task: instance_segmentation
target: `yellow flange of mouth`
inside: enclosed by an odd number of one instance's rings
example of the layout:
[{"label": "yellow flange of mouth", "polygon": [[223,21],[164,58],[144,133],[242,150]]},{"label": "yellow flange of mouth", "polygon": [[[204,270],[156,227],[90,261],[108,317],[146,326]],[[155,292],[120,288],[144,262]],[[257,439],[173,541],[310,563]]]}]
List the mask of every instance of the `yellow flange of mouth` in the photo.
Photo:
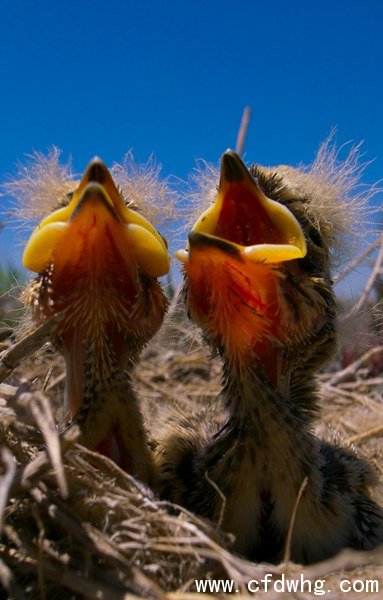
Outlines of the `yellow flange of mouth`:
[{"label": "yellow flange of mouth", "polygon": [[[306,242],[301,226],[289,209],[280,203],[269,198],[264,194],[253,177],[237,154],[228,149],[222,156],[220,181],[216,201],[200,217],[192,228],[192,233],[204,234],[210,238],[209,245],[216,239],[224,239],[227,245],[232,245],[240,255],[250,261],[270,264],[283,262],[305,257],[307,250]],[[190,255],[188,243],[186,249],[177,251],[176,257],[184,263],[188,263]]]},{"label": "yellow flange of mouth", "polygon": [[[126,258],[135,261],[143,273],[150,277],[158,277],[168,273],[170,265],[168,253],[164,240],[152,225],[140,214],[126,206],[106,166],[96,157],[89,164],[83,177],[68,206],[57,210],[41,221],[29,239],[23,255],[23,264],[27,269],[39,273],[44,272],[55,258],[55,252],[67,235],[69,231],[79,219],[85,220],[91,212],[93,220],[96,216],[99,222],[105,225],[108,221],[118,228],[119,248],[121,253],[133,252],[134,256]],[[70,247],[65,253],[70,253]]]}]

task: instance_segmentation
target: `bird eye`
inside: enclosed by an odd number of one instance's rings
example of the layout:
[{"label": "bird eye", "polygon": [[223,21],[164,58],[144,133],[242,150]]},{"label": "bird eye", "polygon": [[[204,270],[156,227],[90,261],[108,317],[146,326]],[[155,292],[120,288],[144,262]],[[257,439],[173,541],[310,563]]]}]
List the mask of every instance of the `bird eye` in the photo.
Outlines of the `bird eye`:
[{"label": "bird eye", "polygon": [[310,230],[308,232],[309,235],[311,240],[317,247],[322,248],[323,248],[323,241],[321,236],[319,232],[314,228],[310,228]]}]

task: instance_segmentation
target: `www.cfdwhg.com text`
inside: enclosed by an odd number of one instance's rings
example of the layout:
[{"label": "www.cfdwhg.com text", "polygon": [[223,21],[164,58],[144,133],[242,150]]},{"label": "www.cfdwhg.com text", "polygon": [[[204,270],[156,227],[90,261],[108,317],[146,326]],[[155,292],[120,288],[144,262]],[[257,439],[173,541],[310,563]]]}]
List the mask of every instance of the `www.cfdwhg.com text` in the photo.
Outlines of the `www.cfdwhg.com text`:
[{"label": "www.cfdwhg.com text", "polygon": [[[258,580],[254,579],[248,581],[246,585],[247,592],[254,594],[271,591],[278,593],[291,593],[296,592],[313,594],[315,596],[321,596],[336,590],[346,594],[350,592],[365,594],[372,593],[374,594],[379,593],[379,581],[376,579],[351,579],[343,578],[336,584],[332,583],[331,589],[327,584],[325,579],[319,579],[311,580],[305,579],[303,574],[298,578],[287,577],[285,574],[275,575],[268,573]],[[238,593],[244,590],[239,587],[234,580],[205,580],[195,580],[196,591],[202,593]]]}]

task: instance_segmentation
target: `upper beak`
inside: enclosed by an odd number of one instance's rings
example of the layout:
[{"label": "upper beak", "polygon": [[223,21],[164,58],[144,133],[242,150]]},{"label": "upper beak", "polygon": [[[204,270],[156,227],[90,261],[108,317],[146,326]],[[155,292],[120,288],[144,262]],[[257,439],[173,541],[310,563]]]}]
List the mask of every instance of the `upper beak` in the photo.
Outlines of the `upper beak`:
[{"label": "upper beak", "polygon": [[89,242],[96,236],[102,242],[102,233],[107,229],[124,260],[135,262],[144,274],[150,277],[156,277],[166,274],[169,269],[169,259],[164,240],[151,224],[137,212],[127,207],[118,190],[107,167],[100,159],[95,158],[90,163],[68,206],[54,212],[43,220],[31,235],[23,255],[23,263],[26,268],[39,273],[45,270],[53,261],[57,267],[69,261],[74,262],[84,240]]},{"label": "upper beak", "polygon": [[[205,245],[216,245],[224,239],[226,251],[230,246],[236,254],[253,262],[278,263],[304,257],[307,251],[304,234],[297,220],[289,210],[279,202],[272,200],[265,195],[241,159],[235,152],[228,150],[222,155],[220,180],[217,197],[213,205],[204,212],[192,228],[192,233],[199,233],[198,246],[205,238]],[[176,255],[182,262],[187,263],[190,257],[189,244],[186,249],[178,251]],[[194,238],[189,238],[190,243],[195,242]]]}]

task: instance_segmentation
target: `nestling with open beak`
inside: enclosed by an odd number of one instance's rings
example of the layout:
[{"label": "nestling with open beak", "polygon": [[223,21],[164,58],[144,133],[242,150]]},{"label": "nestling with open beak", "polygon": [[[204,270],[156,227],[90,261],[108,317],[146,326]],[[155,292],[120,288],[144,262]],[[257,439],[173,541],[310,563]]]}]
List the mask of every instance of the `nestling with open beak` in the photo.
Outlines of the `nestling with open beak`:
[{"label": "nestling with open beak", "polygon": [[319,409],[314,372],[334,352],[336,305],[330,272],[330,249],[344,226],[343,219],[353,212],[344,202],[349,183],[345,174],[351,163],[336,168],[334,153],[322,150],[310,173],[287,167],[268,169],[255,165],[248,170],[238,155],[229,150],[223,155],[219,187],[213,202],[193,226],[186,249],[178,252],[178,257],[184,264],[184,298],[189,316],[201,329],[208,342],[220,355],[223,367],[223,387],[215,416],[213,406],[201,415],[189,418],[174,416],[160,435],[157,458],[162,496],[216,522],[222,518],[222,528],[235,534],[235,549],[250,559],[281,561],[294,505],[305,478],[308,483],[299,504],[291,542],[291,558],[300,562],[312,562],[331,556],[344,547],[371,548],[383,541],[383,512],[370,496],[369,489],[377,481],[372,467],[351,450],[317,439],[312,432],[314,418]]},{"label": "nestling with open beak", "polygon": [[52,333],[51,340],[65,358],[67,371],[66,388],[67,425],[78,424],[81,433],[80,442],[90,448],[98,450],[113,459],[124,469],[146,482],[150,481],[152,473],[152,459],[148,449],[142,416],[130,381],[130,371],[139,353],[161,324],[168,302],[156,278],[167,273],[169,269],[169,259],[165,241],[154,227],[138,212],[126,204],[131,198],[123,198],[107,168],[99,159],[95,158],[89,165],[77,189],[68,194],[63,206],[42,220],[31,236],[25,249],[23,259],[24,267],[39,274],[29,285],[23,296],[32,310],[34,323],[40,324],[53,315],[62,314],[62,319]]}]

